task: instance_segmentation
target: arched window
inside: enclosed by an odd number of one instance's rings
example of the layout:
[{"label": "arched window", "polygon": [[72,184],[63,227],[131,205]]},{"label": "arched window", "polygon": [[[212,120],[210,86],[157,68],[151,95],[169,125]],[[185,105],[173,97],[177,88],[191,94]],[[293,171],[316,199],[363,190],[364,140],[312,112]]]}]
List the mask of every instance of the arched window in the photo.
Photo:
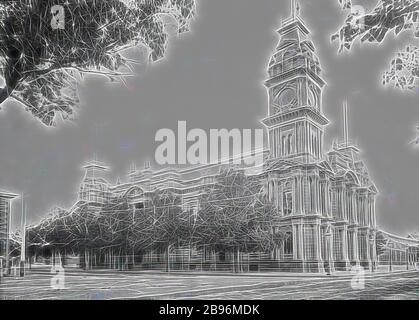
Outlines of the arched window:
[{"label": "arched window", "polygon": [[314,209],[314,196],[315,198],[314,191],[314,182],[312,177],[309,177],[309,210],[311,213]]},{"label": "arched window", "polygon": [[288,50],[288,51],[284,53],[283,58],[283,70],[286,71],[292,69],[294,64],[293,62],[293,58],[295,55],[295,51],[293,50]]},{"label": "arched window", "polygon": [[282,137],[281,147],[282,145],[281,151],[282,155],[286,155],[286,137],[284,134]]},{"label": "arched window", "polygon": [[314,154],[315,154],[315,140],[313,134],[311,137],[311,146],[312,144],[311,153]]},{"label": "arched window", "polygon": [[292,134],[289,134],[287,140],[287,154],[291,154],[292,152]]},{"label": "arched window", "polygon": [[310,86],[310,88],[308,94],[308,102],[310,107],[317,107],[317,99],[316,97],[317,95],[313,86]]},{"label": "arched window", "polygon": [[269,200],[272,201],[273,201],[274,197],[274,184],[272,180],[270,183],[269,181]]},{"label": "arched window", "polygon": [[333,211],[332,213],[333,208],[333,204],[332,206],[333,200],[333,193],[331,188],[329,186],[328,193],[328,204],[327,206],[329,211],[327,213],[328,217],[333,216]]},{"label": "arched window", "polygon": [[292,256],[293,252],[293,239],[292,232],[286,232],[285,234],[285,238],[283,243],[284,253],[284,258],[286,258]]},{"label": "arched window", "polygon": [[292,186],[290,182],[289,182],[285,184],[285,185],[283,193],[283,211],[284,215],[290,215],[292,212],[293,207],[292,205],[293,199],[292,190]]}]

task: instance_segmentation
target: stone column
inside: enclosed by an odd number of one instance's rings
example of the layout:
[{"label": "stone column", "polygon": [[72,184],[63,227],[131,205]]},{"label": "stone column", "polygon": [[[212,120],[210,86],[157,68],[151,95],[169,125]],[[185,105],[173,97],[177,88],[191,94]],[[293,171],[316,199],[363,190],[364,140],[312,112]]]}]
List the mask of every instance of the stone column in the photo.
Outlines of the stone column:
[{"label": "stone column", "polygon": [[371,218],[372,209],[371,211],[371,198],[369,194],[366,195],[367,209],[367,216],[366,214],[367,220],[367,226],[370,227],[371,227],[372,223]]},{"label": "stone column", "polygon": [[353,253],[353,258],[356,263],[356,265],[359,265],[359,258],[358,241],[358,230],[355,228],[353,231],[353,249],[352,247]]},{"label": "stone column", "polygon": [[306,182],[305,191],[305,205],[306,214],[311,212],[312,191],[312,187],[310,182],[310,178],[307,173],[307,175],[305,177],[305,184]]},{"label": "stone column", "polygon": [[320,188],[320,179],[317,175],[315,178],[316,184],[316,204],[317,202],[316,209],[316,213],[320,213],[321,204],[320,201],[320,193],[321,195]]},{"label": "stone column", "polygon": [[298,230],[297,225],[292,225],[292,231],[293,243],[292,241],[293,247],[293,260],[298,260],[299,256],[298,255],[299,247],[298,249],[299,243],[299,241],[297,241],[298,237],[297,238],[298,232]]},{"label": "stone column", "polygon": [[314,213],[317,213],[318,209],[317,192],[317,178],[315,175],[311,178],[313,178],[313,209]]},{"label": "stone column", "polygon": [[328,271],[332,274],[335,270],[334,266],[333,253],[333,230],[331,226],[327,225],[325,228],[325,239],[326,255],[325,253],[326,260],[328,267]]},{"label": "stone column", "polygon": [[340,198],[341,214],[341,218],[342,220],[346,220],[346,203],[345,201],[346,197],[345,192],[346,194],[345,189],[342,185],[340,188]]},{"label": "stone column", "polygon": [[301,203],[300,194],[300,177],[298,176],[297,175],[294,179],[295,185],[295,205],[296,203],[295,210],[295,214],[299,214],[300,212],[300,201]]},{"label": "stone column", "polygon": [[325,186],[325,207],[326,213],[329,217],[331,214],[331,207],[330,190],[330,182],[328,181],[326,181]]},{"label": "stone column", "polygon": [[349,258],[348,253],[348,242],[347,227],[345,226],[342,230],[341,232],[342,236],[342,256],[343,260],[346,265],[346,269],[350,268]]},{"label": "stone column", "polygon": [[280,208],[281,216],[285,215],[284,214],[283,199],[283,184],[281,183],[279,187],[279,198],[278,207]]},{"label": "stone column", "polygon": [[300,206],[300,213],[303,214],[305,213],[304,202],[304,181],[303,176],[299,176],[299,184],[300,188],[299,192]]},{"label": "stone column", "polygon": [[371,232],[370,235],[369,239],[370,249],[371,270],[374,271],[375,271],[377,259],[376,252],[376,243],[375,232]]},{"label": "stone column", "polygon": [[342,186],[341,193],[341,198],[342,216],[342,220],[347,220],[346,196],[346,188]]},{"label": "stone column", "polygon": [[306,149],[306,153],[310,153],[310,133],[309,126],[307,122],[305,122],[306,130],[306,135],[305,133],[306,139],[306,144],[305,142]]},{"label": "stone column", "polygon": [[358,206],[358,212],[359,216],[358,217],[358,222],[360,226],[364,226],[364,216],[363,218],[364,212],[364,199],[362,194],[359,194],[357,206]]},{"label": "stone column", "polygon": [[365,248],[366,246],[366,255],[368,262],[368,267],[371,267],[371,261],[370,257],[371,257],[370,249],[370,245],[369,241],[370,233],[369,231],[366,231],[365,238],[366,244]]},{"label": "stone column", "polygon": [[273,180],[273,201],[276,207],[278,207],[278,191],[277,180]]},{"label": "stone column", "polygon": [[376,228],[376,219],[375,208],[376,202],[375,195],[372,195],[372,227],[375,228]]},{"label": "stone column", "polygon": [[315,260],[322,260],[321,255],[321,247],[320,230],[320,226],[321,225],[318,224],[314,225],[315,251]]},{"label": "stone column", "polygon": [[363,203],[364,203],[363,207],[364,211],[363,209],[364,225],[367,226],[368,226],[368,195],[365,193],[363,196]]},{"label": "stone column", "polygon": [[337,220],[341,220],[342,215],[341,200],[341,190],[340,186],[337,186],[336,189],[336,193],[335,197],[336,201],[335,207],[336,205],[336,216]]},{"label": "stone column", "polygon": [[304,236],[303,225],[301,224],[298,225],[299,243],[298,245],[299,249],[299,258],[304,261]]},{"label": "stone column", "polygon": [[291,215],[294,215],[296,212],[296,202],[297,204],[296,197],[296,193],[297,195],[296,188],[297,190],[296,180],[294,176],[292,179],[292,197],[292,206]]},{"label": "stone column", "polygon": [[355,203],[357,224],[360,225],[361,225],[362,220],[361,219],[361,213],[362,207],[361,198],[360,196],[356,191],[355,196]]}]

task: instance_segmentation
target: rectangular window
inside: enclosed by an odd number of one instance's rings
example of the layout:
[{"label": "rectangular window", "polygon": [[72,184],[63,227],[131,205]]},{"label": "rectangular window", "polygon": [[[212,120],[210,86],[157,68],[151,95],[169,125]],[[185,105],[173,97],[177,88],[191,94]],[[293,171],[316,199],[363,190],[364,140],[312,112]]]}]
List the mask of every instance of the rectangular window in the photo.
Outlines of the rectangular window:
[{"label": "rectangular window", "polygon": [[367,239],[365,235],[359,235],[358,238],[358,242],[360,257],[361,260],[366,260],[368,259],[367,252]]},{"label": "rectangular window", "polygon": [[310,260],[315,260],[316,258],[315,249],[316,251],[315,240],[314,226],[310,225],[311,226],[304,226],[304,241],[305,255],[305,259]]},{"label": "rectangular window", "polygon": [[325,233],[325,229],[323,228],[321,228],[321,235],[320,239],[321,243],[321,249],[322,259],[325,260],[328,258],[326,254],[326,244]]},{"label": "rectangular window", "polygon": [[292,258],[293,252],[293,237],[292,232],[288,232],[285,234],[284,247],[284,258]]},{"label": "rectangular window", "polygon": [[334,259],[338,261],[341,260],[342,260],[342,230],[336,229],[335,228],[333,235],[333,243]]},{"label": "rectangular window", "polygon": [[284,215],[290,215],[292,212],[292,192],[290,191],[286,192],[284,192],[283,197],[283,203],[284,211]]},{"label": "rectangular window", "polygon": [[353,239],[354,235],[353,232],[348,232],[348,254],[349,260],[353,260],[354,258],[353,254],[353,250],[351,249],[353,245]]}]

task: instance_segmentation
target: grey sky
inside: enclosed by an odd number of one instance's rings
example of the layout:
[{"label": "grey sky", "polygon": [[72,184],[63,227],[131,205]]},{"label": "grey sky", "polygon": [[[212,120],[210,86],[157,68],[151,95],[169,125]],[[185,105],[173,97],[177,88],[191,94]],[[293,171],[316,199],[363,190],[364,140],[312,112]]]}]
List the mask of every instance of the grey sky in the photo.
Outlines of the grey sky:
[{"label": "grey sky", "polygon": [[[10,102],[4,105],[0,115],[0,188],[20,193],[27,192],[29,222],[36,222],[54,205],[69,207],[74,203],[78,186],[83,174],[80,166],[96,152],[101,159],[109,163],[113,170],[109,180],[114,182],[118,176],[124,178],[131,162],[136,162],[140,167],[146,159],[153,160],[157,144],[153,138],[159,128],[177,128],[177,120],[186,120],[189,128],[260,128],[259,120],[267,114],[267,95],[262,83],[266,76],[266,66],[271,53],[279,40],[275,30],[279,27],[280,19],[289,16],[289,0],[198,0],[198,15],[192,26],[192,32],[171,41],[167,59],[154,65],[137,67],[136,76],[127,80],[128,86],[110,83],[103,79],[89,78],[80,88],[82,105],[75,124],[60,124],[54,129],[46,129],[28,115],[22,107]],[[326,134],[326,147],[330,144],[333,138],[341,134],[341,120],[342,100],[347,97],[349,104],[351,137],[357,140],[372,176],[380,192],[378,200],[377,217],[379,225],[388,231],[402,233],[419,229],[419,149],[415,150],[407,143],[414,138],[415,128],[419,123],[418,92],[401,92],[395,89],[380,87],[380,76],[397,50],[404,48],[411,39],[409,32],[395,38],[389,35],[383,45],[355,46],[350,54],[337,55],[337,43],[330,44],[330,35],[337,30],[344,17],[337,0],[301,0],[301,14],[312,32],[314,42],[323,67],[323,75],[328,84],[324,92],[323,110],[331,121]],[[13,225],[19,224],[20,204],[15,203]]]}]

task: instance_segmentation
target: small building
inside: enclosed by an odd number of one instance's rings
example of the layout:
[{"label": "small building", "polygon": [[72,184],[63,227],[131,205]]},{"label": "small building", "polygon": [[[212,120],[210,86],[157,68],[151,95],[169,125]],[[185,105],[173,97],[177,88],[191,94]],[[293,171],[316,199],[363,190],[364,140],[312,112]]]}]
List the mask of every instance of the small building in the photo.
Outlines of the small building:
[{"label": "small building", "polygon": [[18,196],[8,192],[0,191],[0,258],[3,264],[3,268],[8,267],[9,257],[10,233],[11,201]]}]

